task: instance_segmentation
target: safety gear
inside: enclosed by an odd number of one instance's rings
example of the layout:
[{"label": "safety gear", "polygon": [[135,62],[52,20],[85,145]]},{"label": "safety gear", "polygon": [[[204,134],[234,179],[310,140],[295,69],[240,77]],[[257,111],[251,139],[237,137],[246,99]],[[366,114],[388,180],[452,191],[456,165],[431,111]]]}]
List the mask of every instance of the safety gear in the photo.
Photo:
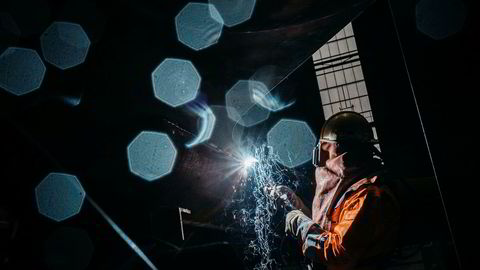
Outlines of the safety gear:
[{"label": "safety gear", "polygon": [[275,200],[279,205],[288,211],[295,210],[299,210],[303,212],[307,215],[311,215],[311,211],[295,193],[292,189],[284,185],[278,185],[271,187],[267,187],[265,191],[271,199]]},{"label": "safety gear", "polygon": [[313,223],[312,219],[303,212],[299,210],[293,210],[288,212],[285,218],[285,233],[303,241],[305,241],[307,234],[311,229],[309,228],[312,226],[318,226],[318,224]]},{"label": "safety gear", "polygon": [[372,183],[372,179],[367,179],[358,182],[347,192],[329,218],[331,223],[324,227],[309,218],[297,209],[288,213],[286,219],[286,231],[296,237],[306,258],[310,259],[313,263],[326,265],[328,269],[359,269],[361,265],[369,261],[373,264],[372,258],[382,258],[387,255],[393,250],[397,237],[399,226],[399,209],[394,198],[386,189]]},{"label": "safety gear", "polygon": [[364,178],[352,186],[338,203],[329,217],[329,224],[324,226],[307,217],[301,211],[291,211],[286,218],[286,230],[297,238],[302,248],[302,253],[315,264],[327,265],[327,269],[359,269],[359,266],[371,260],[371,264],[378,263],[371,258],[385,258],[393,249],[396,241],[399,228],[399,209],[395,199],[386,188],[374,184],[373,178]]},{"label": "safety gear", "polygon": [[352,153],[343,153],[343,154],[327,160],[324,167],[319,167],[315,169],[315,194],[312,205],[312,217],[314,221],[322,226],[325,226],[325,220],[335,206],[337,202],[349,187],[361,179],[366,177],[370,177],[374,175],[379,175],[383,173],[385,169],[379,160],[375,159],[371,159],[360,166],[349,166],[347,161]]},{"label": "safety gear", "polygon": [[321,166],[323,159],[321,145],[322,142],[331,143],[335,143],[353,145],[372,145],[378,143],[378,141],[374,139],[373,131],[369,123],[361,114],[351,111],[343,111],[333,115],[326,121],[322,127],[319,138],[319,141],[313,151],[312,163],[316,167]]},{"label": "safety gear", "polygon": [[303,255],[315,265],[323,265],[330,269],[355,270],[362,269],[364,264],[377,264],[381,258],[385,258],[393,249],[399,228],[400,209],[394,195],[382,183],[385,179],[384,170],[379,160],[373,159],[358,166],[349,166],[345,161],[351,153],[347,152],[326,161],[324,167],[316,168],[315,175],[316,183],[315,194],[312,204],[312,219],[308,218],[298,211],[293,211],[287,214],[286,221],[286,230],[297,238],[302,248]]},{"label": "safety gear", "polygon": [[320,136],[320,140],[332,142],[364,143],[378,143],[374,138],[372,129],[369,123],[361,114],[351,111],[344,111],[335,114],[330,117],[324,124],[321,131]]}]

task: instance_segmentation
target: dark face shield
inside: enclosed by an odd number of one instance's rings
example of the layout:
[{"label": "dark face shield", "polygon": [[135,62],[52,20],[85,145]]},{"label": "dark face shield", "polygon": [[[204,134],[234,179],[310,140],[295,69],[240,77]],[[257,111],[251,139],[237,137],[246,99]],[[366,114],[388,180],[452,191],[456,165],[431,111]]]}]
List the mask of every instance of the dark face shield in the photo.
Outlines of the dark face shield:
[{"label": "dark face shield", "polygon": [[327,151],[323,150],[322,149],[322,143],[335,143],[334,141],[326,140],[321,139],[315,147],[312,152],[312,164],[316,167],[320,167],[325,166],[326,159],[327,161],[329,157],[329,153]]},{"label": "dark face shield", "polygon": [[318,143],[313,150],[312,163],[315,167],[320,167],[320,147]]}]

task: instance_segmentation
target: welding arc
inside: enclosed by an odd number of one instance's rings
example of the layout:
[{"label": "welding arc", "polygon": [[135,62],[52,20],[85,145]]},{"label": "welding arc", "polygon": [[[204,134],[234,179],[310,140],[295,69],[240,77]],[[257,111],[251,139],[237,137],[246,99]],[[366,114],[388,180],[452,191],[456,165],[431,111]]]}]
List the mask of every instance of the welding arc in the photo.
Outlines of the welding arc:
[{"label": "welding arc", "polygon": [[97,205],[93,199],[88,196],[86,198],[109,224],[117,233],[133,250],[152,270],[158,270],[156,267],[148,258],[138,246],[126,235],[110,217]]}]

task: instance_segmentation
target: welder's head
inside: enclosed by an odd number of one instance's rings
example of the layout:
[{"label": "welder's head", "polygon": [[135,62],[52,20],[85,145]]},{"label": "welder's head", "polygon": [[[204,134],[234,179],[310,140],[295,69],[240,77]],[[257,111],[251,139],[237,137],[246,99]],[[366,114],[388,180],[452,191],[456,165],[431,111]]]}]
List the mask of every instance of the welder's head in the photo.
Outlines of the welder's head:
[{"label": "welder's head", "polygon": [[365,159],[373,157],[373,145],[378,142],[374,138],[372,129],[369,123],[361,114],[350,111],[344,111],[333,115],[325,122],[321,130],[318,144],[314,149],[312,162],[315,167],[320,167],[325,165],[326,160],[333,158],[348,151],[352,161]]}]

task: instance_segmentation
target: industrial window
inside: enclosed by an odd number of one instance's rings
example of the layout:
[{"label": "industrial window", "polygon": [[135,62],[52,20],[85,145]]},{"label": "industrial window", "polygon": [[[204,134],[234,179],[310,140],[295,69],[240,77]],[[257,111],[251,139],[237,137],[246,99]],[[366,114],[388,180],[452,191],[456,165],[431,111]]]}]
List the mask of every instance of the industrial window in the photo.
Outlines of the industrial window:
[{"label": "industrial window", "polygon": [[[359,56],[351,23],[349,23],[325,44],[312,55],[319,88],[323,110],[326,119],[337,112],[344,111],[354,111],[360,113],[371,123],[375,139],[378,139],[375,127],[367,89],[364,79],[363,73]],[[380,145],[376,145],[379,150]]]}]

